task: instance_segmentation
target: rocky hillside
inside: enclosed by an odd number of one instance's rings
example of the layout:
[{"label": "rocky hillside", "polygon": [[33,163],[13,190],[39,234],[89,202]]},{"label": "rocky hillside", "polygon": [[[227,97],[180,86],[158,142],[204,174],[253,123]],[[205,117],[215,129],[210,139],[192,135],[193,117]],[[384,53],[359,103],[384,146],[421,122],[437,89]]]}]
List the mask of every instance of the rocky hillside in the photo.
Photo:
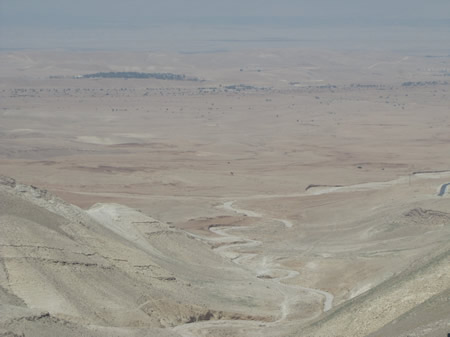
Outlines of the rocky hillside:
[{"label": "rocky hillside", "polygon": [[278,308],[276,304],[280,301],[276,292],[241,268],[213,253],[210,246],[191,235],[162,223],[136,210],[118,204],[98,204],[86,211],[67,203],[44,190],[16,183],[13,179],[2,177],[0,181],[0,335],[52,336],[109,335],[113,330],[115,335],[152,336],[177,335],[170,329],[161,329],[202,320],[239,319],[272,321]]},{"label": "rocky hillside", "polygon": [[[450,311],[449,303],[450,271],[450,244],[446,244],[437,251],[419,260],[404,271],[359,296],[340,305],[326,315],[303,330],[301,336],[361,336],[379,337],[386,336],[413,336],[444,336],[447,332],[450,324],[448,319]],[[291,336],[299,336],[298,331]]]}]

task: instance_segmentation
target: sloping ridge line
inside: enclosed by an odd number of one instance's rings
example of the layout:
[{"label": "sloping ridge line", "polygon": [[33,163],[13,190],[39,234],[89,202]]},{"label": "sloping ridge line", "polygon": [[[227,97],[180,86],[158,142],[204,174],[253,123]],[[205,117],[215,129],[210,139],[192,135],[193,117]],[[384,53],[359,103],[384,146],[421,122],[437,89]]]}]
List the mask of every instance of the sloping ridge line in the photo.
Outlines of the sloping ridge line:
[{"label": "sloping ridge line", "polygon": [[430,254],[417,260],[410,265],[403,271],[397,275],[383,282],[364,293],[333,308],[323,316],[305,326],[305,329],[320,327],[340,313],[348,310],[351,311],[352,306],[370,301],[370,297],[378,292],[383,293],[390,289],[389,288],[394,287],[398,284],[414,278],[418,274],[431,267],[439,263],[450,256],[450,244],[447,243],[438,251],[433,254]]}]

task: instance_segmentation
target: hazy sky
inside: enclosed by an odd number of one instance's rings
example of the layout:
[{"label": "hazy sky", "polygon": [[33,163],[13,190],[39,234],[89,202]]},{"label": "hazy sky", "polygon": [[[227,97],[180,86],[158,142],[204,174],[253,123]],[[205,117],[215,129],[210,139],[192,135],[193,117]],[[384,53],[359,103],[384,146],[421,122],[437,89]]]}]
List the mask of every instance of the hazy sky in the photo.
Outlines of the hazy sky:
[{"label": "hazy sky", "polygon": [[166,18],[236,16],[252,17],[283,16],[330,19],[367,18],[382,18],[407,20],[412,19],[437,20],[450,19],[450,0],[444,0],[279,0],[166,0],[162,1],[150,0],[0,0],[0,20],[3,24],[27,24],[30,20],[34,24],[58,24],[66,19],[70,21],[77,18],[82,21],[105,20],[119,20],[123,21],[153,17]]},{"label": "hazy sky", "polygon": [[[356,28],[378,27],[379,31],[374,30],[380,40],[387,34],[386,27],[438,27],[441,40],[450,30],[450,0],[219,0],[50,0],[0,0],[0,48],[27,47],[27,42],[35,48],[39,41],[47,39],[46,47],[63,47],[68,38],[61,35],[63,31],[71,30],[71,37],[78,41],[78,46],[82,46],[84,37],[77,33],[102,29],[106,33],[108,29],[118,35],[126,31],[134,30],[138,36],[146,29],[158,26],[157,34],[171,37],[174,24],[202,26],[205,39],[211,39],[216,32],[220,38],[235,38],[230,29],[245,26],[252,27],[253,31],[247,37],[262,39],[292,37],[293,28],[322,27],[329,30],[331,36],[337,32],[336,28],[354,26],[348,33],[354,34]],[[436,36],[431,28],[426,32],[417,31],[422,39],[432,39]],[[203,34],[197,29],[190,38],[186,33],[184,40]],[[219,25],[226,26],[228,30],[217,31]],[[215,26],[216,31],[208,31],[205,26]],[[327,35],[325,30],[318,35],[319,39]],[[47,29],[46,33],[38,34],[39,29]],[[291,31],[280,31],[280,26]],[[123,34],[122,41],[130,40]]]}]

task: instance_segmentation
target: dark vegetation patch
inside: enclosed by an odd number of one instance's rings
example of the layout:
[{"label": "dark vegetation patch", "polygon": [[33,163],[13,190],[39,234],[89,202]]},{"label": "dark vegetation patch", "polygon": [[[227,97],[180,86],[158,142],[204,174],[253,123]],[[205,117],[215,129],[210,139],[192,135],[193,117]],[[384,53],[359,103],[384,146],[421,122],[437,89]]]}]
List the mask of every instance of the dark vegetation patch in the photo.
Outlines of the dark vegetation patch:
[{"label": "dark vegetation patch", "polygon": [[194,77],[188,77],[184,74],[162,73],[154,73],[132,72],[98,72],[96,73],[86,74],[81,76],[81,78],[110,78],[133,79],[158,79],[163,80],[194,81],[198,81],[198,79]]}]

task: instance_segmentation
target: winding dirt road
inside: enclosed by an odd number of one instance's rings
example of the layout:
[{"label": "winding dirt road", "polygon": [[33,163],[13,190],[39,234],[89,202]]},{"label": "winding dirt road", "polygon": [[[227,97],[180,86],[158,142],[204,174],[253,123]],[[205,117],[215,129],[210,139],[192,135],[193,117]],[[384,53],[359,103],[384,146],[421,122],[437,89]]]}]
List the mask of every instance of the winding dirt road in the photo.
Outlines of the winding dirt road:
[{"label": "winding dirt road", "polygon": [[[331,293],[322,290],[283,283],[283,281],[297,277],[299,272],[288,269],[276,262],[274,257],[242,252],[242,248],[249,248],[263,245],[263,242],[232,233],[249,227],[230,227],[218,226],[208,228],[218,237],[210,238],[188,233],[192,236],[204,241],[220,243],[214,251],[251,271],[258,277],[271,284],[274,289],[282,296],[278,318],[272,322],[237,320],[204,321],[177,326],[173,330],[185,337],[191,337],[204,336],[209,330],[223,328],[257,329],[263,326],[275,326],[285,321],[290,314],[294,306],[298,303],[305,292],[313,293],[322,296],[324,300],[322,312],[332,309],[334,297]],[[231,201],[227,201],[218,207],[228,211],[244,215],[249,217],[258,218],[281,223],[288,229],[294,226],[292,222],[286,219],[270,218],[254,211],[238,208],[233,205],[237,201],[264,199],[272,199],[290,197],[298,197],[330,193],[349,192],[382,189],[398,184],[409,184],[409,176],[404,176],[391,181],[379,182],[372,182],[346,186],[323,187],[312,189],[307,192],[275,195],[256,195],[241,197],[236,197]],[[415,175],[419,178],[438,178],[449,175],[449,172],[440,172]],[[149,199],[148,196],[139,196],[114,193],[102,193],[102,195]],[[450,183],[440,185],[438,196],[445,195],[450,187]],[[174,199],[188,199],[188,196],[165,196]],[[100,193],[89,193],[85,193],[99,195]],[[74,193],[84,194],[82,191]],[[164,196],[152,196],[160,198]]]},{"label": "winding dirt road", "polygon": [[[295,286],[295,288],[306,291],[313,292],[325,297],[325,299],[323,311],[325,312],[331,309],[334,297],[331,293],[318,289],[299,286]],[[299,272],[283,268],[275,268],[267,265],[267,257],[263,257],[263,265],[266,271],[276,271],[287,272],[287,276],[270,279],[280,284],[281,281],[298,276]],[[249,210],[240,209],[233,207],[234,201],[228,201],[223,204],[222,208],[231,211],[248,216],[253,217],[263,218],[263,215]],[[209,230],[225,237],[233,237],[233,239],[238,239],[242,241],[250,241],[254,247],[255,243],[261,246],[262,242],[248,239],[240,237],[232,236],[227,233],[228,230],[231,230],[235,227],[229,227],[226,229],[219,230],[218,227],[214,227]],[[294,225],[289,220],[273,218],[269,219],[280,222],[284,224],[288,229]],[[238,247],[248,246],[247,242],[242,244],[238,243],[230,246],[221,246],[222,250],[226,250]]]},{"label": "winding dirt road", "polygon": [[[235,263],[244,266],[255,273],[255,277],[261,278],[270,283],[283,298],[283,300],[280,305],[280,313],[278,319],[270,323],[254,321],[206,321],[181,325],[174,328],[175,331],[185,337],[191,337],[200,335],[202,330],[214,328],[219,328],[225,326],[243,328],[255,328],[264,324],[264,326],[273,326],[282,323],[288,316],[291,312],[291,307],[295,305],[301,298],[303,292],[310,292],[324,297],[323,312],[329,311],[332,307],[334,297],[332,294],[322,290],[295,285],[286,284],[282,281],[298,276],[300,272],[293,270],[287,269],[275,262],[269,256],[264,256],[260,262],[255,262],[258,258],[258,254],[241,252],[241,248],[249,248],[264,245],[261,241],[251,239],[229,233],[236,230],[248,229],[252,227],[235,227],[213,226],[208,229],[219,237],[209,238],[193,235],[203,240],[223,243],[214,250],[222,256],[231,260]],[[262,214],[249,210],[235,208],[233,205],[235,201],[228,201],[219,207],[226,210],[251,217],[260,218],[265,218]],[[269,218],[269,220],[277,221],[282,223],[288,228],[293,226],[291,221],[283,219]],[[322,313],[318,313],[313,319]],[[277,277],[272,275],[282,275]]]}]

